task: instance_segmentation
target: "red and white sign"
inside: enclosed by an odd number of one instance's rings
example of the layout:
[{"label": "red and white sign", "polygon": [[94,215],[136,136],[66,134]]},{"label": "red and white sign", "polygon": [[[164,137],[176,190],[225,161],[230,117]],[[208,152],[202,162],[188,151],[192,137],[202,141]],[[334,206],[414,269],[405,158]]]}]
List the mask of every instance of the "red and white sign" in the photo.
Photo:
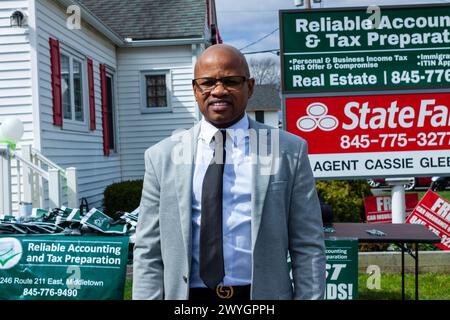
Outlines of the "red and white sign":
[{"label": "red and white sign", "polygon": [[[366,216],[366,221],[369,223],[392,223],[392,205],[390,196],[374,196],[372,197],[366,197],[364,201],[365,212]],[[408,216],[414,209],[418,203],[418,193],[407,193],[405,195],[406,215]]]},{"label": "red and white sign", "polygon": [[414,210],[406,220],[406,223],[421,224],[426,226],[441,239],[441,243],[435,245],[444,250],[450,250],[450,202],[430,190],[425,195]]},{"label": "red and white sign", "polygon": [[450,93],[429,93],[425,94],[404,94],[328,97],[286,98],[286,130],[303,138],[308,142],[310,159],[315,177],[353,177],[439,175],[450,171]]}]

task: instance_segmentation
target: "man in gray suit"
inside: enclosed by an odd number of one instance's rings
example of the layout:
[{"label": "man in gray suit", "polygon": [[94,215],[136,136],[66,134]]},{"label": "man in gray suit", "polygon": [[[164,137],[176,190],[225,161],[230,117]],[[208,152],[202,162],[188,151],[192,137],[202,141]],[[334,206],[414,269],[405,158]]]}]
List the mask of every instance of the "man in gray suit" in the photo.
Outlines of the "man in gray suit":
[{"label": "man in gray suit", "polygon": [[[179,299],[224,301],[254,299],[323,299],[325,284],[325,251],[320,206],[307,154],[307,144],[303,139],[286,132],[255,122],[248,118],[245,109],[254,87],[245,58],[237,49],[227,45],[214,45],[205,50],[197,61],[194,72],[193,89],[203,119],[188,131],[179,132],[148,149],[145,153],[145,175],[134,250],[133,281],[133,299]],[[292,262],[292,275],[287,264],[288,254]]]}]

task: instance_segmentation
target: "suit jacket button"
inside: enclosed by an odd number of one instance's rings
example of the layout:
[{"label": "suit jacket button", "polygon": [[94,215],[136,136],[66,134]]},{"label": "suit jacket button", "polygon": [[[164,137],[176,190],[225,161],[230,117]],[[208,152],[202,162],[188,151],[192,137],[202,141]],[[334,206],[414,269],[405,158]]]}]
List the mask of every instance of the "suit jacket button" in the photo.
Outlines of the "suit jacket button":
[{"label": "suit jacket button", "polygon": [[187,282],[187,277],[185,276],[183,276],[183,280],[186,284]]}]

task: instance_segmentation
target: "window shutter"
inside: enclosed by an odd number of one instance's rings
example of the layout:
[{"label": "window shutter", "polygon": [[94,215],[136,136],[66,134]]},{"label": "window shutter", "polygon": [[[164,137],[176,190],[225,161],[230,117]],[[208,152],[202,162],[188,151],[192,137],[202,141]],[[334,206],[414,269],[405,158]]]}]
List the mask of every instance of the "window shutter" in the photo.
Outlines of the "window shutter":
[{"label": "window shutter", "polygon": [[93,60],[89,58],[87,60],[88,81],[89,95],[89,100],[90,122],[90,130],[95,130],[96,128],[96,120],[95,99],[94,79],[93,64]]},{"label": "window shutter", "polygon": [[217,30],[216,28],[216,43],[218,44],[222,44],[223,42],[223,41],[220,34],[218,27],[216,25]]},{"label": "window shutter", "polygon": [[207,18],[207,25],[209,29],[211,25],[211,21],[210,4],[210,0],[206,0],[206,4]]},{"label": "window shutter", "polygon": [[61,78],[60,53],[59,41],[50,37],[49,42],[50,48],[51,70],[52,95],[53,99],[53,124],[56,126],[62,127],[62,101]]},{"label": "window shutter", "polygon": [[102,106],[101,104],[102,113],[102,117],[103,139],[103,146],[104,154],[105,156],[109,156],[110,151],[109,146],[109,139],[108,116],[108,112],[107,108],[108,104],[107,85],[106,80],[106,68],[105,64],[100,64],[100,72],[101,88]]}]

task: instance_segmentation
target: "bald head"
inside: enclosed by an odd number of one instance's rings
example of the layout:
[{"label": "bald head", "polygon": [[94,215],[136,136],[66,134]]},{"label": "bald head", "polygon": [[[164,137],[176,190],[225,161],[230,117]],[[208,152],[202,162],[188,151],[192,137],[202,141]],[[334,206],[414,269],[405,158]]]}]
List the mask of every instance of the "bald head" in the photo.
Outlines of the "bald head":
[{"label": "bald head", "polygon": [[223,62],[224,58],[234,62],[235,66],[241,68],[243,72],[243,75],[249,78],[250,76],[249,68],[246,60],[243,54],[239,50],[232,46],[224,44],[217,44],[207,48],[199,57],[196,63],[194,71],[194,77],[197,78],[199,70],[206,63],[216,63]]},{"label": "bald head", "polygon": [[[250,78],[248,65],[245,58],[240,51],[230,45],[218,44],[208,48],[200,55],[195,66],[194,72],[193,91],[200,110],[206,120],[219,128],[227,128],[240,120],[245,114],[245,110],[247,103],[253,92],[254,83],[254,79]],[[199,80],[205,83],[205,79],[210,82],[216,83],[207,91],[198,84]]]}]

